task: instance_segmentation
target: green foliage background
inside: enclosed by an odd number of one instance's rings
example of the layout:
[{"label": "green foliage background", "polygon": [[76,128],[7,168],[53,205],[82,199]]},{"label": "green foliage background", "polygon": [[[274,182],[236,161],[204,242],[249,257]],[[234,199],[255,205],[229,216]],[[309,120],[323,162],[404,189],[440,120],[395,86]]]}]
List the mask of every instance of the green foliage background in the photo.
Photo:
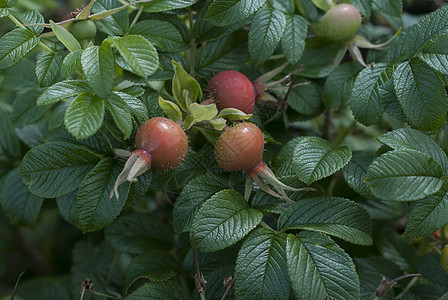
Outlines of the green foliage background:
[{"label": "green foliage background", "polygon": [[[62,2],[50,1],[0,0],[0,281],[0,299],[48,299],[80,299],[81,282],[89,277],[95,289],[84,291],[83,299],[107,297],[117,299],[221,299],[227,290],[223,279],[233,280],[225,299],[376,299],[375,291],[383,278],[390,281],[405,274],[416,274],[398,281],[382,298],[389,299],[445,299],[448,288],[448,277],[440,267],[440,250],[448,241],[448,127],[447,123],[448,35],[448,7],[441,1],[361,0],[340,1],[310,0],[166,0],[130,2],[114,0],[64,3],[66,14],[56,13]],[[282,182],[297,188],[312,186],[315,192],[286,192],[293,205],[255,188],[245,200],[246,173],[222,171],[213,158],[213,144],[224,126],[243,119],[259,125],[266,142],[263,159]],[[133,183],[126,182],[119,187],[119,201],[110,198],[111,189],[126,160],[116,157],[114,149],[135,150],[134,137],[139,124],[157,115],[168,117],[180,123],[189,136],[189,155],[180,166],[170,171],[150,170]],[[269,98],[257,103],[252,116],[233,109],[218,111],[215,105],[198,105],[207,98],[206,83],[216,72],[236,68],[254,81],[278,68],[266,87]],[[339,1],[354,5],[364,17],[357,36],[348,41],[329,41],[316,34],[316,27],[323,14]],[[73,8],[85,5],[77,19],[93,19],[99,32],[92,40],[76,40],[62,22]],[[198,266],[206,281],[205,293],[199,293],[195,281]],[[21,271],[25,270],[17,292],[11,292]],[[387,46],[376,48],[402,29]]]}]

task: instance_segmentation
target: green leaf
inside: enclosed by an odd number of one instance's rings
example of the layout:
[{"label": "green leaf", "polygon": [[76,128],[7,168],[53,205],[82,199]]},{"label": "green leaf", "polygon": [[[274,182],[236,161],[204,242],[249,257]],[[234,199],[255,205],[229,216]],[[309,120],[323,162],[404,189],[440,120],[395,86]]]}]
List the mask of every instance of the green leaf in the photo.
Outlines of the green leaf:
[{"label": "green leaf", "polygon": [[227,122],[226,121],[224,118],[215,118],[209,121],[211,125],[212,125],[215,130],[220,131],[224,129],[226,125]]},{"label": "green leaf", "polygon": [[372,0],[372,7],[373,9],[381,12],[387,15],[398,18],[401,18],[402,8],[402,0]]},{"label": "green leaf", "polygon": [[[189,43],[191,42],[191,34],[190,30],[187,25],[187,24],[183,18],[183,15],[168,13],[163,13],[161,14],[145,14],[143,19],[148,20],[155,20],[165,22],[175,26],[177,31],[181,34],[184,46]],[[196,27],[196,14],[195,17],[195,26],[193,27]],[[171,64],[171,62],[169,59],[169,63]],[[201,10],[203,9],[201,5]],[[171,53],[171,55],[173,54],[175,53]]]},{"label": "green leaf", "polygon": [[[382,277],[391,280],[402,275],[402,272],[398,265],[397,265],[392,261],[381,256],[377,255],[372,255],[368,257],[354,257],[354,259],[358,272],[380,275],[380,281]],[[379,286],[377,281],[373,288],[373,292]],[[361,289],[362,287],[362,281],[361,283]]]},{"label": "green leaf", "polygon": [[189,151],[186,158],[181,165],[169,171],[163,170],[156,170],[153,179],[153,189],[161,191],[174,191],[182,189],[189,181],[198,176],[206,173],[206,168],[214,163],[213,157],[212,159],[209,153],[204,153],[201,151],[196,153],[193,151]]},{"label": "green leaf", "polygon": [[9,14],[9,10],[6,8],[0,8],[0,18],[3,18],[8,16]]},{"label": "green leaf", "polygon": [[342,173],[347,184],[356,192],[367,199],[372,199],[373,196],[365,180],[367,174],[367,170],[371,163],[374,161],[375,157],[373,152],[365,151],[354,151],[351,159],[349,163],[342,169]]},{"label": "green leaf", "polygon": [[281,234],[277,235],[273,231],[265,229],[257,229],[250,234],[241,246],[236,263],[235,272],[242,270],[240,274],[236,277],[234,286],[236,299],[277,299],[275,300],[289,299],[291,286],[287,276],[287,266],[285,249],[286,247],[286,234]]},{"label": "green leaf", "polygon": [[[43,23],[45,22],[44,18],[41,13],[36,10],[32,9],[34,10],[27,10],[24,12],[17,15],[18,19],[24,24],[28,24]],[[43,26],[35,25],[31,26],[27,26],[26,28],[31,30],[36,36],[40,35],[43,32],[44,28]]]},{"label": "green leaf", "polygon": [[106,102],[106,106],[111,114],[117,126],[124,135],[124,139],[128,139],[132,133],[133,125],[130,107],[128,105],[125,100],[120,97],[118,93],[112,93]]},{"label": "green leaf", "polygon": [[36,89],[39,87],[37,79],[35,73],[35,63],[31,60],[24,58],[19,63],[12,67],[7,70],[3,78],[2,85],[2,89],[13,91],[18,91],[23,92],[29,90]]},{"label": "green leaf", "polygon": [[43,143],[43,133],[40,127],[37,125],[31,124],[33,125],[27,125],[16,131],[17,134],[20,140],[26,145],[31,148],[38,145]]},{"label": "green leaf", "polygon": [[129,191],[129,184],[119,186],[120,202],[115,199],[110,199],[110,193],[113,189],[115,181],[119,174],[123,166],[122,164],[116,164],[114,158],[108,157],[101,160],[84,178],[79,188],[77,195],[77,212],[79,217],[80,225],[84,233],[101,229],[110,224],[120,213],[125,203],[124,199],[126,199]]},{"label": "green leaf", "polygon": [[148,3],[143,4],[144,7],[146,12],[158,12],[177,9],[185,8],[190,6],[199,1],[197,0],[158,0],[154,1],[151,1]]},{"label": "green leaf", "polygon": [[286,25],[286,19],[284,14],[280,11],[265,6],[256,13],[249,32],[248,43],[249,53],[252,59],[258,64],[265,62],[274,51],[282,38]]},{"label": "green leaf", "polygon": [[[21,93],[16,97],[13,103],[13,111],[10,116],[13,126],[21,127],[26,126],[34,126],[32,125],[26,125],[37,123],[45,114],[52,107],[48,106],[36,106],[36,100],[41,93],[41,91],[37,90],[29,90],[29,91]],[[16,152],[12,154],[19,154],[19,152]],[[2,132],[6,132],[6,130]]]},{"label": "green leaf", "polygon": [[33,226],[36,222],[43,202],[42,198],[30,193],[27,187],[22,181],[19,174],[19,168],[16,168],[7,174],[0,190],[0,201],[1,207],[13,225],[18,225]]},{"label": "green leaf", "polygon": [[43,52],[38,55],[36,63],[36,75],[39,82],[40,86],[47,86],[52,84],[61,67],[62,60],[62,56],[60,53],[50,52]]},{"label": "green leaf", "polygon": [[325,82],[324,89],[324,102],[327,109],[331,109],[339,107],[343,104],[349,99],[356,77],[362,68],[362,65],[356,62],[350,62],[348,63],[344,63],[335,68]]},{"label": "green leaf", "polygon": [[[310,116],[314,115],[319,112],[321,105],[321,95],[320,91],[314,83],[310,83],[305,85],[296,87],[291,90],[288,99],[288,106],[295,110],[297,112],[301,114]],[[300,83],[297,80],[296,83]]]},{"label": "green leaf", "polygon": [[167,250],[171,248],[174,242],[173,234],[171,229],[154,214],[132,212],[121,216],[105,229],[105,238],[113,247],[122,252],[134,254],[141,254],[146,252],[150,252],[155,249]]},{"label": "green leaf", "polygon": [[247,34],[242,31],[237,31],[217,40],[208,42],[202,47],[196,59],[195,69],[198,76],[207,77],[214,75],[214,74],[224,70],[237,69],[246,62],[248,56],[246,47],[244,43],[247,38]]},{"label": "green leaf", "polygon": [[33,32],[27,29],[18,28],[14,30],[7,33],[0,38],[0,69],[6,69],[11,67],[18,63],[22,59],[33,49],[36,47],[39,42],[39,38],[34,35]]},{"label": "green leaf", "polygon": [[247,18],[250,16],[263,6],[266,1],[267,0],[215,0],[208,8],[205,19],[211,23],[218,26],[226,26],[234,24]]},{"label": "green leaf", "polygon": [[173,224],[174,228],[177,233],[186,232],[190,231],[195,215],[203,204],[208,199],[218,192],[228,187],[225,181],[215,176],[202,175],[193,179],[183,188],[174,205],[173,212]]},{"label": "green leaf", "polygon": [[227,189],[215,194],[201,206],[199,210],[196,214],[192,224],[191,229],[194,234],[190,238],[194,238],[197,249],[201,252],[214,252],[228,247],[234,244],[243,238],[262,221],[263,215],[260,211],[250,208],[246,200],[237,192],[233,190]]},{"label": "green leaf", "polygon": [[288,209],[281,214],[278,220],[278,229],[294,229],[307,230],[325,233],[355,244],[364,245],[371,245],[373,241],[371,237],[372,231],[372,223],[369,215],[365,209],[355,202],[339,197],[325,197],[317,198],[303,199],[288,207]]},{"label": "green leaf", "polygon": [[298,15],[292,15],[294,16],[285,15],[286,19],[285,30],[283,36],[281,40],[281,44],[282,50],[285,55],[286,59],[292,64],[298,63],[304,51],[305,47],[305,41],[307,34],[308,30],[308,26],[306,20],[302,17]]},{"label": "green leaf", "polygon": [[402,122],[406,122],[407,121],[402,108],[398,100],[394,87],[393,78],[392,78],[385,83],[385,84],[380,87],[380,97],[382,104],[385,108],[385,112],[389,114],[394,118]]},{"label": "green leaf", "polygon": [[392,148],[397,150],[404,149],[411,149],[423,152],[429,155],[441,166],[443,171],[448,175],[448,160],[446,155],[443,151],[431,137],[419,131],[413,129],[407,128],[401,128],[381,135],[377,137],[380,142]]},{"label": "green leaf", "polygon": [[83,50],[77,50],[70,53],[66,56],[62,62],[61,68],[60,69],[60,73],[62,78],[66,78],[75,72],[81,65],[81,56],[83,52]]},{"label": "green leaf", "polygon": [[[127,33],[129,26],[129,16],[125,9],[120,11],[116,12],[99,21],[103,26],[104,30],[108,35],[113,36],[122,36]],[[121,7],[123,5],[119,1],[113,0],[96,0],[92,8],[92,12],[96,14],[117,8]]]},{"label": "green leaf", "polygon": [[10,157],[19,158],[21,151],[20,144],[13,126],[7,114],[0,110],[0,133],[1,131],[0,140],[0,149],[4,150]]},{"label": "green leaf", "polygon": [[104,116],[104,100],[101,99],[89,93],[82,93],[72,101],[66,111],[64,121],[66,128],[72,135],[78,139],[86,138],[96,133],[101,126]]},{"label": "green leaf", "polygon": [[[416,270],[424,277],[434,282],[444,286],[448,286],[448,275],[442,270],[441,265],[441,257],[440,253],[436,252],[432,252],[418,257],[415,266]],[[439,299],[443,300],[443,297]]]},{"label": "green leaf", "polygon": [[151,252],[139,255],[133,258],[127,267],[125,283],[125,295],[131,285],[140,279],[148,279],[152,282],[166,281],[178,274],[179,270],[178,264],[175,258],[167,252],[158,250],[152,250]]},{"label": "green leaf", "polygon": [[[79,286],[79,278],[90,278],[95,284],[94,289],[103,291],[107,290],[107,283],[98,278],[106,278],[110,274],[119,275],[122,279],[122,271],[115,273],[116,271],[114,264],[110,263],[120,254],[115,252],[113,248],[102,239],[96,244],[92,244],[94,243],[93,239],[82,239],[77,241],[74,245],[70,245],[71,255],[71,263],[70,272],[71,276],[64,281],[72,287]],[[80,288],[74,288],[70,291],[72,295],[71,299],[80,297]],[[91,294],[90,292],[85,294],[85,296]],[[116,278],[114,275],[110,278]],[[95,299],[90,297],[86,299]]]},{"label": "green leaf", "polygon": [[138,35],[142,36],[157,47],[167,52],[173,52],[178,50],[182,47],[184,43],[183,38],[178,28],[173,24],[159,20],[144,20],[137,23],[131,28],[129,33],[132,35]]},{"label": "green leaf", "polygon": [[16,4],[16,0],[0,0],[0,7],[3,8],[9,8],[15,5]]},{"label": "green leaf", "polygon": [[208,10],[209,5],[213,2],[207,2],[203,7],[198,13],[195,20],[194,30],[193,34],[198,42],[213,41],[224,38],[231,33],[246,25],[250,23],[250,19],[245,19],[229,26],[221,27],[216,26],[204,19]]},{"label": "green leaf", "polygon": [[189,108],[190,114],[187,118],[185,118],[183,126],[185,129],[189,129],[195,124],[199,122],[205,121],[209,121],[215,117],[218,113],[218,111],[216,107],[216,104],[202,105],[201,105],[197,103],[192,103]]},{"label": "green leaf", "polygon": [[189,299],[185,292],[177,283],[171,281],[169,282],[151,282],[144,284],[127,296],[124,300],[139,300],[143,299],[166,300],[182,300]]},{"label": "green leaf", "polygon": [[360,299],[359,279],[352,259],[333,241],[328,237],[320,233],[304,232],[300,232],[295,236],[290,234],[287,236],[286,253],[289,279],[292,283],[292,288],[297,299],[323,299],[326,297],[330,297],[334,299]]},{"label": "green leaf", "polygon": [[372,199],[368,199],[364,202],[359,203],[366,209],[373,220],[379,220],[384,221],[395,220],[401,217],[408,211],[408,207],[407,203],[400,202],[384,201],[380,201],[376,198]]},{"label": "green leaf", "polygon": [[302,182],[309,184],[331,175],[344,167],[350,160],[352,155],[350,150],[346,145],[335,149],[328,141],[317,137],[305,137],[297,143],[294,149],[292,167],[294,171]]},{"label": "green leaf", "polygon": [[303,65],[303,68],[298,74],[303,77],[310,78],[324,78],[330,75],[334,67],[333,57],[335,57],[340,50],[340,46],[336,44],[330,44],[330,45],[317,48],[310,47],[306,47],[304,52],[298,65]]},{"label": "green leaf", "polygon": [[101,98],[106,99],[112,91],[115,77],[115,68],[114,55],[111,46],[105,42],[100,46],[91,46],[84,50],[81,56],[81,64],[88,83],[93,92]]},{"label": "green leaf", "polygon": [[77,96],[82,93],[90,91],[90,89],[86,81],[78,80],[68,80],[66,81],[58,82],[46,89],[42,94],[37,100],[37,105],[48,105],[56,103],[64,99],[67,99],[74,96]]},{"label": "green leaf", "polygon": [[371,14],[371,0],[351,0],[350,3],[358,9],[362,15],[369,19]]},{"label": "green leaf", "polygon": [[249,119],[252,115],[253,114],[247,114],[243,112],[238,109],[234,108],[225,108],[221,110],[220,110],[216,117],[218,118],[222,118],[228,120],[245,120]]},{"label": "green leaf", "polygon": [[[113,91],[111,97],[115,97],[115,96],[119,97],[124,100],[130,109],[130,112],[135,116],[143,121],[149,119],[149,109],[142,100],[126,92]],[[160,110],[160,107],[157,108]]]},{"label": "green leaf", "polygon": [[81,45],[79,43],[73,35],[63,27],[54,23],[51,19],[50,24],[53,31],[58,40],[71,52],[82,49]]},{"label": "green leaf", "polygon": [[124,60],[129,66],[133,73],[139,76],[146,78],[151,75],[157,70],[159,61],[157,52],[153,45],[147,40],[144,37],[136,35],[129,35],[119,38],[113,38],[112,40],[115,46]]},{"label": "green leaf", "polygon": [[414,266],[417,256],[416,251],[411,241],[405,238],[395,231],[393,228],[384,226],[378,233],[377,237],[375,239],[377,248],[382,256],[398,265],[403,271],[410,272],[414,271],[413,264]]},{"label": "green leaf", "polygon": [[55,276],[39,276],[41,277],[36,277],[20,284],[20,291],[18,291],[17,295],[22,298],[15,300],[26,299],[33,300],[48,299],[69,300],[71,299],[68,291],[63,280],[59,277]]},{"label": "green leaf", "polygon": [[145,172],[145,173],[139,176],[137,181],[132,184],[131,184],[128,196],[125,205],[123,209],[127,209],[132,207],[136,205],[145,195],[147,193],[151,183],[152,177],[152,172]]},{"label": "green leaf", "polygon": [[441,127],[445,121],[448,109],[448,104],[447,95],[442,81],[434,71],[419,59],[413,59],[410,61],[399,64],[394,73],[394,85],[397,96],[409,123],[414,127],[422,131],[430,131],[435,130]]},{"label": "green leaf", "polygon": [[24,183],[28,185],[31,192],[39,196],[46,198],[50,198],[57,197],[68,194],[78,188],[82,181],[84,176],[91,170],[100,159],[100,153],[91,148],[81,144],[70,142],[52,142],[33,147],[23,158],[20,169],[20,174]]},{"label": "green leaf", "polygon": [[294,174],[293,167],[293,156],[294,150],[296,146],[304,137],[295,137],[287,142],[277,153],[274,157],[272,161],[271,167],[277,176],[285,176]]},{"label": "green leaf", "polygon": [[371,65],[363,69],[356,77],[350,97],[350,107],[354,115],[355,119],[364,125],[369,126],[375,124],[381,116],[384,110],[380,97],[380,87],[389,79],[392,74],[392,68],[387,68],[387,64],[379,63],[377,64]]},{"label": "green leaf", "polygon": [[434,70],[448,76],[448,52],[446,48],[446,44],[448,43],[448,34],[440,34],[435,37],[424,44],[422,50],[418,53],[418,57]]},{"label": "green leaf", "polygon": [[446,18],[448,10],[448,7],[442,7],[424,17],[417,23],[405,29],[389,46],[389,56],[391,61],[396,62],[410,58],[419,51],[420,51],[423,45],[427,43],[432,43],[431,39],[434,39],[436,35],[445,33],[448,28],[448,19]]},{"label": "green leaf", "polygon": [[381,199],[389,201],[413,201],[425,198],[427,196],[436,193],[441,187],[444,181],[443,172],[439,164],[427,154],[415,150],[407,149],[402,149],[388,152],[377,158],[369,167],[367,171],[366,181],[375,196]]},{"label": "green leaf", "polygon": [[159,96],[158,101],[160,106],[164,112],[168,117],[176,122],[182,120],[182,113],[178,105],[168,100],[164,100],[161,96]]},{"label": "green leaf", "polygon": [[326,11],[330,9],[334,5],[332,1],[324,0],[311,0],[315,6],[322,10]]},{"label": "green leaf", "polygon": [[72,192],[72,193],[59,197],[56,198],[57,207],[58,207],[60,213],[64,220],[73,225],[79,228],[80,226],[79,217],[77,213],[76,205],[77,196],[76,192]]},{"label": "green leaf", "polygon": [[408,237],[415,238],[421,237],[429,235],[443,226],[448,223],[448,217],[446,213],[448,206],[448,193],[442,188],[436,193],[418,201],[412,206],[408,218],[404,235]]},{"label": "green leaf", "polygon": [[190,105],[195,102],[202,98],[202,90],[198,82],[184,70],[181,63],[173,61],[174,75],[172,86],[172,93],[174,98],[179,106],[183,111],[187,111]]}]

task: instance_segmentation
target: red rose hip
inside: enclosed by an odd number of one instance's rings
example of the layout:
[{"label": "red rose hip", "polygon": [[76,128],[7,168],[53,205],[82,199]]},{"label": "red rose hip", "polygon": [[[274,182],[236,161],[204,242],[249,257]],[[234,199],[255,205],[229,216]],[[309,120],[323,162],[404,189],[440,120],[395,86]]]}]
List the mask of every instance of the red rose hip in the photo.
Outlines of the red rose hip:
[{"label": "red rose hip", "polygon": [[[263,134],[257,126],[248,122],[242,122],[228,129],[222,133],[215,144],[214,151],[215,158],[220,167],[228,171],[245,171],[260,188],[267,193],[276,197],[282,198],[289,202],[293,202],[285,194],[284,190],[303,191],[315,190],[312,188],[307,188],[299,189],[287,186],[276,178],[274,174],[262,160],[264,148],[264,141]],[[250,193],[252,183],[248,182],[251,184],[245,190],[250,192],[246,195],[246,198]],[[274,192],[267,184],[271,185],[276,189],[278,193]]]},{"label": "red rose hip", "polygon": [[243,74],[234,70],[225,70],[227,71],[222,71],[213,76],[208,83],[207,90],[208,97],[214,100],[219,110],[226,108],[235,108],[240,110],[247,114],[251,114],[253,111],[255,103],[255,96],[256,98],[254,87],[251,81]]},{"label": "red rose hip", "polygon": [[168,118],[157,117],[148,120],[140,126],[136,134],[135,140],[137,149],[146,151],[151,157],[153,166],[158,169],[170,169],[178,166],[182,162],[186,155],[188,150],[188,143],[186,134],[178,124]]},{"label": "red rose hip", "polygon": [[118,190],[118,186],[125,181],[134,182],[138,176],[149,170],[152,165],[154,168],[165,170],[174,168],[181,164],[186,156],[188,149],[188,140],[186,135],[182,128],[176,123],[169,119],[161,117],[157,117],[148,120],[139,127],[135,138],[136,150],[131,153],[127,151],[115,151],[121,153],[121,156],[128,157],[125,165],[122,171],[117,178],[114,187],[110,195],[111,199],[114,193],[118,201],[119,195]]}]

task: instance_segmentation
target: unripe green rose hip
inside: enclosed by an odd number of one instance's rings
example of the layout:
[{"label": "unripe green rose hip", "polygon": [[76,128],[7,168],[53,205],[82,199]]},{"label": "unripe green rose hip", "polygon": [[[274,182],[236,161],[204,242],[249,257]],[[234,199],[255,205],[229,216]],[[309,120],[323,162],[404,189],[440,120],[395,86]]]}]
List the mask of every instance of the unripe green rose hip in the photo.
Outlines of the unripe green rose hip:
[{"label": "unripe green rose hip", "polygon": [[349,4],[340,4],[335,6],[325,13],[322,19],[317,28],[317,33],[321,36],[326,38],[330,40],[340,41],[347,40],[354,36],[361,24],[362,20],[361,14],[359,12],[355,7]]},{"label": "unripe green rose hip", "polygon": [[96,26],[94,22],[90,20],[81,20],[75,22],[71,30],[72,35],[77,39],[79,40],[88,39],[94,38],[97,32],[97,30]]},{"label": "unripe green rose hip", "polygon": [[448,274],[448,244],[447,246],[446,244],[441,253],[440,260],[442,270],[447,274]]}]

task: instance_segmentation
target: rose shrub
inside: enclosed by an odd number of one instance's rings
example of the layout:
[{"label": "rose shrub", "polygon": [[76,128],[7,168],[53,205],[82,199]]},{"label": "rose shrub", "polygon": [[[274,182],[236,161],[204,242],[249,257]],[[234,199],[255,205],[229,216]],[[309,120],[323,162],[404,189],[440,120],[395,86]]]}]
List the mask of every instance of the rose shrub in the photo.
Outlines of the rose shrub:
[{"label": "rose shrub", "polygon": [[[52,1],[28,1],[0,0],[0,299],[100,299],[104,295],[113,299],[376,299],[438,299],[447,294],[446,253],[448,214],[448,127],[447,122],[448,38],[448,7],[431,0],[435,11],[411,15],[402,0],[166,0],[150,1],[92,0],[64,19],[50,11]],[[234,87],[235,80],[221,80],[218,94],[214,74],[237,74],[245,83]],[[341,6],[350,8],[354,21],[333,13]],[[348,25],[348,32],[335,38],[321,31],[340,31]],[[220,99],[228,91],[232,98]]]}]

